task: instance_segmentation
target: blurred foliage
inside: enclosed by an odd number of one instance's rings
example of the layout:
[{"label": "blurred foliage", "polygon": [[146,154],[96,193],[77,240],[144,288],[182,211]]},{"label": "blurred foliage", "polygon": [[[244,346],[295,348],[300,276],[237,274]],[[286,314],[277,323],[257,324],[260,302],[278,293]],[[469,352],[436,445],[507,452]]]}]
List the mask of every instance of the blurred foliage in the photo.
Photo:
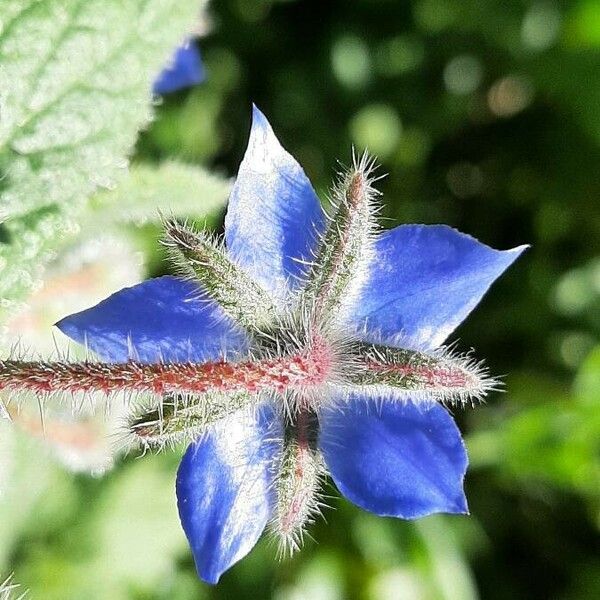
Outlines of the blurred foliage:
[{"label": "blurred foliage", "polygon": [[42,266],[49,261],[59,245],[76,232],[78,219],[90,195],[99,187],[112,187],[124,170],[139,129],[149,121],[152,115],[148,88],[172,50],[191,29],[199,5],[168,0],[153,0],[149,2],[97,0],[81,3],[71,0],[7,0],[2,6],[0,33],[0,98],[2,113],[0,124],[0,220],[2,239],[0,246],[0,290],[3,312],[14,309],[39,280]]},{"label": "blurred foliage", "polygon": [[[455,413],[467,438],[472,464],[466,483],[472,517],[434,516],[412,523],[378,518],[355,509],[331,490],[333,508],[311,533],[317,539],[292,560],[277,564],[273,545],[266,539],[213,589],[199,583],[175,512],[174,480],[179,453],[125,460],[101,480],[67,473],[33,439],[3,427],[0,439],[0,572],[15,571],[16,580],[30,589],[32,599],[136,599],[255,598],[329,600],[545,599],[580,600],[600,598],[600,308],[600,7],[598,0],[508,0],[318,1],[220,0],[211,3],[211,30],[201,42],[208,80],[197,88],[168,96],[156,108],[157,118],[138,140],[131,181],[114,189],[114,204],[98,216],[107,198],[96,197],[79,224],[130,214],[118,233],[142,252],[148,275],[157,275],[167,267],[153,250],[158,230],[146,222],[145,201],[168,212],[177,204],[219,229],[226,183],[206,180],[192,198],[196,179],[178,179],[187,166],[201,164],[224,176],[234,176],[247,140],[252,100],[266,113],[285,146],[300,160],[323,198],[340,160],[348,163],[352,145],[375,152],[387,177],[379,183],[384,194],[386,227],[403,222],[446,222],[500,249],[528,242],[533,248],[503,277],[460,331],[461,347],[473,345],[495,373],[505,373],[506,395],[491,397],[484,407]],[[176,170],[160,182],[152,181],[162,170]]]}]

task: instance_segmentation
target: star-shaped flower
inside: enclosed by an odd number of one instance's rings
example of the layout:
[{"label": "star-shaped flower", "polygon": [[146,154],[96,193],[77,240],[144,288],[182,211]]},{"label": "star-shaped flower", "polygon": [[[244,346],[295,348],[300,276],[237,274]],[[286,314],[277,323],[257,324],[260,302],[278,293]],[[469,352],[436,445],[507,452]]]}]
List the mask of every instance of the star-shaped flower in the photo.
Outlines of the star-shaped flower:
[{"label": "star-shaped flower", "polygon": [[152,445],[191,440],[176,477],[179,512],[202,580],[212,583],[251,550],[268,524],[289,551],[298,547],[304,527],[320,509],[319,485],[328,472],[342,494],[356,505],[375,514],[413,519],[437,512],[467,513],[463,484],[468,458],[459,432],[445,405],[480,397],[494,384],[479,365],[440,346],[483,297],[490,285],[524,250],[496,251],[446,226],[406,225],[378,233],[376,225],[377,195],[373,188],[372,163],[363,158],[341,177],[332,195],[333,208],[327,216],[301,167],[280,145],[264,115],[255,108],[250,141],[231,195],[225,226],[226,249],[216,241],[171,220],[166,221],[166,242],[176,255],[188,278],[163,277],[120,291],[93,308],[66,318],[57,325],[62,331],[109,362],[43,365],[7,361],[0,365],[0,387],[26,387],[40,391],[133,390],[154,393],[154,403],[133,413],[128,425],[136,438]]}]

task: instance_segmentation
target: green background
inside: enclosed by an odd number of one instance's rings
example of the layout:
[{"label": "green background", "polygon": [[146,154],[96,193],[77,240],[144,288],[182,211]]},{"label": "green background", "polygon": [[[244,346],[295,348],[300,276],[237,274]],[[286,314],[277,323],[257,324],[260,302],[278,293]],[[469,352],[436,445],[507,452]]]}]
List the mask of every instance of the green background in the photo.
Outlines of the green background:
[{"label": "green background", "polygon": [[[530,242],[532,247],[496,285],[456,335],[461,349],[475,348],[494,374],[505,374],[505,394],[492,394],[483,406],[454,411],[470,450],[471,464],[466,481],[471,517],[432,516],[413,523],[375,517],[350,505],[333,491],[325,522],[317,522],[304,549],[292,559],[277,563],[274,544],[266,538],[213,589],[199,582],[175,513],[174,480],[180,452],[140,458],[133,452],[103,478],[71,474],[36,449],[38,442],[18,439],[15,461],[23,466],[18,484],[18,508],[0,524],[0,564],[38,599],[133,598],[141,600],[209,598],[344,599],[594,599],[600,597],[600,342],[600,3],[593,1],[557,1],[423,0],[412,2],[385,0],[279,2],[234,0],[211,3],[209,32],[200,42],[208,78],[200,87],[165,97],[157,108],[157,120],[140,137],[133,162],[177,158],[233,177],[242,158],[249,130],[251,101],[264,111],[285,147],[300,161],[323,199],[339,165],[349,163],[352,146],[371,149],[381,164],[385,228],[401,223],[447,223],[499,249]],[[146,253],[147,275],[158,275],[168,268],[154,247],[157,231],[153,225],[130,226],[128,233]],[[223,213],[211,215],[209,225],[221,230]]]}]

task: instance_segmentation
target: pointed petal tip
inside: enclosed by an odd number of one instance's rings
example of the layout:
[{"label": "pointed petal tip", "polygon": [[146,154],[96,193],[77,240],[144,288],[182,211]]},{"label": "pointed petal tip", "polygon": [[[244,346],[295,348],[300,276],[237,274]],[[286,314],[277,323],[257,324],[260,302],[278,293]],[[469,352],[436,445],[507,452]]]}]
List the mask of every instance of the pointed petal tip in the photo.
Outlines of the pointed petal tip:
[{"label": "pointed petal tip", "polygon": [[462,231],[457,228],[447,224],[441,223],[437,224],[427,224],[401,225],[398,227],[409,228],[419,228],[432,231],[436,229],[449,231],[465,239],[470,240],[483,247],[494,252],[505,254],[514,254],[517,256],[521,254],[526,250],[533,246],[530,244],[523,244],[507,249],[501,249],[495,248],[484,242],[483,242],[473,235]]},{"label": "pointed petal tip", "polygon": [[81,328],[78,323],[78,315],[81,313],[73,313],[62,318],[53,324],[58,330],[72,340],[79,343],[83,343],[86,334],[82,334]]},{"label": "pointed petal tip", "polygon": [[69,316],[67,316],[62,318],[54,323],[53,322],[53,327],[54,327],[58,328],[61,332],[66,334],[67,335],[69,334],[64,330],[69,328]]},{"label": "pointed petal tip", "polygon": [[262,120],[267,121],[267,120],[264,114],[254,102],[252,102],[252,117],[253,121],[257,121]]},{"label": "pointed petal tip", "polygon": [[224,571],[215,571],[202,569],[198,564],[197,566],[197,572],[200,579],[205,583],[212,585],[217,585]]},{"label": "pointed petal tip", "polygon": [[450,230],[461,237],[472,241],[484,248],[493,252],[505,255],[515,255],[510,264],[521,254],[527,249],[531,248],[531,244],[521,244],[521,245],[506,249],[501,249],[495,248],[484,242],[483,242],[473,235],[464,232],[456,228],[446,224],[439,224],[435,225],[415,225],[412,227],[421,227],[427,229],[432,229],[437,228]]},{"label": "pointed petal tip", "polygon": [[507,250],[504,252],[508,252],[512,254],[515,254],[515,258],[516,258],[521,255],[521,254],[527,250],[528,250],[533,246],[530,244],[523,244]]},{"label": "pointed petal tip", "polygon": [[[497,252],[509,256],[513,257],[511,263],[519,257],[522,253],[531,248],[531,244],[521,244],[523,245],[516,246],[512,248],[504,249],[506,250],[495,249],[489,246],[487,247]],[[486,246],[482,242],[479,242]]]},{"label": "pointed petal tip", "polygon": [[[264,113],[253,103],[252,106],[252,120],[250,138],[258,134],[276,136],[271,125]],[[280,146],[279,141],[276,145]],[[250,146],[250,139],[249,144]]]},{"label": "pointed petal tip", "polygon": [[[477,305],[493,283],[529,246],[523,245],[507,250],[497,250],[447,225],[402,225],[381,234],[375,244],[376,260],[356,302],[351,325],[358,331],[380,331],[381,341],[391,340],[400,332],[422,347],[435,347],[440,345]],[[418,296],[419,302],[413,301]]]},{"label": "pointed petal tip", "polygon": [[447,512],[451,514],[464,515],[469,516],[470,512],[466,496],[463,491],[460,496],[458,496],[452,506],[448,508]]},{"label": "pointed petal tip", "polygon": [[514,262],[527,250],[532,246],[528,244],[523,244],[518,246],[504,250],[500,250],[488,247],[500,257],[500,260],[504,259],[504,270],[506,270],[513,265]]}]

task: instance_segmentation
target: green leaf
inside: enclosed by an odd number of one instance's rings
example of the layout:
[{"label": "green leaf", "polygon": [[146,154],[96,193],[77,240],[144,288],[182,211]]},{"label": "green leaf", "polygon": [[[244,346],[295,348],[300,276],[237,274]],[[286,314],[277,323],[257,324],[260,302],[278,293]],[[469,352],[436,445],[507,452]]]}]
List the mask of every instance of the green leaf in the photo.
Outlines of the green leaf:
[{"label": "green leaf", "polygon": [[113,191],[99,193],[94,199],[94,205],[100,212],[92,216],[96,223],[98,218],[118,222],[130,222],[140,225],[157,220],[161,209],[164,213],[180,218],[198,218],[208,216],[222,209],[225,205],[232,183],[223,177],[211,173],[199,166],[167,161],[158,167],[141,164],[133,165],[127,178]]},{"label": "green leaf", "polygon": [[138,132],[152,117],[151,84],[174,50],[194,27],[201,2],[182,2],[178,0],[5,0],[2,4],[2,19],[0,27],[0,220],[4,224],[0,234],[0,292],[11,308],[16,298],[22,298],[39,277],[41,267],[51,256],[50,251],[73,227],[87,198],[99,187],[113,187],[125,169]]},{"label": "green leaf", "polygon": [[[178,558],[189,556],[186,539],[179,522],[174,490],[174,463],[164,457],[148,456],[118,470],[100,486],[91,482],[80,482],[79,490],[84,493],[76,506],[70,506],[70,522],[57,524],[57,516],[49,510],[45,519],[38,517],[40,509],[39,500],[35,507],[38,512],[28,513],[29,529],[21,533],[22,539],[35,540],[25,545],[14,576],[31,590],[31,597],[49,600],[74,600],[84,598],[107,600],[130,598],[154,598],[159,589],[170,586]],[[53,489],[54,481],[50,481],[45,490]],[[21,546],[13,547],[13,551],[20,551]],[[44,532],[45,521],[49,531]]]},{"label": "green leaf", "polygon": [[65,241],[78,230],[77,226],[57,205],[53,204],[30,212],[0,224],[0,320],[4,321],[4,317],[20,307],[24,298],[31,292],[38,282],[44,265],[55,256],[60,243]]}]

